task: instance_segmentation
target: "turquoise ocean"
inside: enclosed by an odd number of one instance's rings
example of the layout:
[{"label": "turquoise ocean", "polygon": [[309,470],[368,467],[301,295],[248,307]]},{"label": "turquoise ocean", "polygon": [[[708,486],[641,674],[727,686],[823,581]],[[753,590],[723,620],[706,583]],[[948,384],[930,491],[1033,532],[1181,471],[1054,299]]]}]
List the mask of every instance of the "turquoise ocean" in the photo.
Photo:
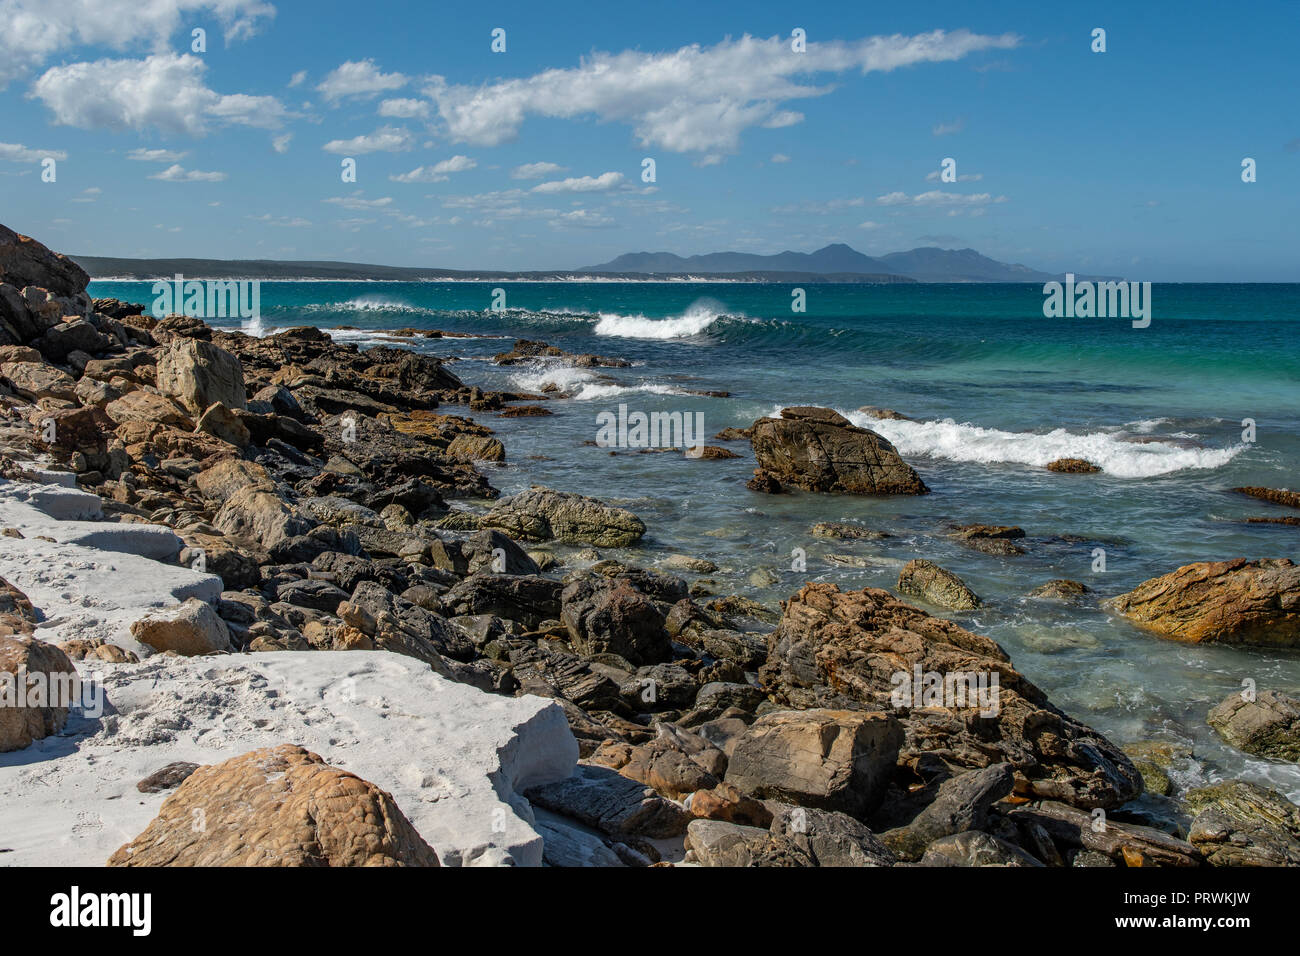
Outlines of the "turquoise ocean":
[{"label": "turquoise ocean", "polygon": [[[467,384],[534,393],[552,382],[571,397],[547,402],[551,417],[514,419],[452,407],[491,426],[508,447],[506,467],[483,466],[504,494],[538,484],[596,496],[636,511],[650,529],[643,547],[612,557],[652,565],[674,552],[714,561],[713,588],[775,603],[809,580],[892,588],[902,564],[925,556],[960,575],[987,603],[976,611],[945,615],[1000,642],[1017,666],[1061,707],[1120,742],[1168,742],[1180,755],[1171,776],[1177,788],[1243,775],[1300,799],[1300,768],[1243,755],[1223,744],[1205,722],[1206,711],[1250,679],[1260,688],[1300,694],[1300,651],[1186,646],[1146,633],[1093,604],[1069,606],[1025,598],[1028,591],[1054,577],[1083,581],[1103,599],[1191,561],[1299,556],[1300,526],[1245,523],[1246,516],[1284,516],[1289,510],[1230,492],[1243,484],[1300,490],[1300,285],[1155,284],[1150,327],[1136,330],[1126,318],[1044,319],[1042,285],[807,285],[805,312],[793,312],[789,285],[669,282],[443,283],[264,281],[259,332],[313,324],[359,346],[401,344],[445,358]],[[933,491],[929,496],[881,498],[803,494],[765,496],[745,489],[755,463],[745,442],[719,443],[741,454],[737,460],[694,461],[677,454],[639,454],[593,447],[600,415],[622,405],[629,411],[701,413],[706,436],[792,405],[827,405],[890,439]],[[576,368],[547,360],[501,368],[490,361],[518,337],[629,360],[629,368]],[[1022,556],[992,556],[967,549],[948,536],[953,524],[1016,524],[1027,532]],[[827,540],[808,533],[817,521],[850,521],[891,536],[873,540]],[[95,281],[90,293],[150,304],[149,282]],[[1043,467],[1060,456],[1085,458],[1104,468],[1099,475],[1054,475]],[[475,337],[395,338],[383,333],[403,327],[473,333]],[[879,420],[857,410],[864,405],[893,408],[913,421]],[[493,289],[504,289],[505,309],[492,311]],[[806,571],[792,570],[796,548],[806,553]]]}]

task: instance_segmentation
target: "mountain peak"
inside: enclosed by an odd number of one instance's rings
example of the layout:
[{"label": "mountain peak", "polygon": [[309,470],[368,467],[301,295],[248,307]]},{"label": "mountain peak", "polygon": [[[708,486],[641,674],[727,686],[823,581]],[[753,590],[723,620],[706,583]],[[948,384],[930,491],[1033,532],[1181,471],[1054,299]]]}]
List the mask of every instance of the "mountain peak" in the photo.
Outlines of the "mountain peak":
[{"label": "mountain peak", "polygon": [[898,276],[929,282],[1020,282],[1045,281],[1053,277],[1022,266],[998,262],[972,249],[946,250],[936,246],[922,247],[878,257],[867,256],[843,242],[835,242],[809,253],[788,250],[771,255],[734,252],[722,252],[684,257],[668,252],[627,253],[601,265],[587,267],[579,271],[654,274],[712,274],[764,272],[853,275]]}]

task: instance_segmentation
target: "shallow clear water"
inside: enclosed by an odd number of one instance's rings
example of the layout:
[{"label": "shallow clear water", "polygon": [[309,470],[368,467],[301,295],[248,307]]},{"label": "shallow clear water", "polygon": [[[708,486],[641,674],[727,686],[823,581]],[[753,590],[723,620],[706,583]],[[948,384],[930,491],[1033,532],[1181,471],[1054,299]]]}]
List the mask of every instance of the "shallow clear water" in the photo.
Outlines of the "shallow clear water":
[{"label": "shallow clear water", "polygon": [[[554,417],[515,420],[479,415],[505,441],[511,462],[490,477],[507,494],[536,482],[621,503],[643,517],[651,531],[636,560],[652,564],[670,551],[708,558],[719,565],[716,589],[776,602],[810,578],[850,587],[892,587],[903,562],[925,556],[961,575],[989,606],[949,617],[995,638],[1058,705],[1121,742],[1156,738],[1191,748],[1196,758],[1179,784],[1243,775],[1300,798],[1300,768],[1249,758],[1223,745],[1205,723],[1206,711],[1251,678],[1262,688],[1300,694],[1300,651],[1189,647],[1154,637],[1094,607],[1072,608],[1023,598],[1027,591],[1055,576],[1081,580],[1105,597],[1195,560],[1297,556],[1300,528],[1244,524],[1244,516],[1284,514],[1284,509],[1227,492],[1240,484],[1300,489],[1300,285],[1156,285],[1151,327],[1135,330],[1127,319],[1044,319],[1040,285],[808,285],[806,313],[792,313],[789,286],[679,283],[437,283],[263,282],[260,291],[266,330],[311,323],[365,346],[389,340],[376,331],[416,326],[500,337],[398,340],[455,362],[451,367],[469,383],[531,392],[552,381],[575,397],[548,403]],[[879,499],[805,494],[762,496],[743,487],[755,466],[746,443],[728,443],[741,460],[705,461],[584,446],[597,438],[597,415],[625,403],[630,412],[702,412],[706,436],[794,404],[828,405],[890,438],[932,489],[930,496]],[[545,363],[497,368],[489,359],[519,337],[631,360],[632,369],[574,369]],[[976,522],[1022,526],[1027,555],[992,557],[964,548],[945,535],[950,525]],[[822,520],[854,521],[894,536],[872,541],[828,541],[808,534]],[[90,293],[151,303],[150,282],[95,282]],[[1057,457],[1085,457],[1106,469],[1100,476],[1056,475],[1041,467]],[[863,404],[895,408],[916,422],[877,421],[855,411]],[[506,311],[489,311],[494,287],[506,290]],[[791,571],[793,550],[806,550],[807,571]],[[1255,420],[1255,442],[1243,441],[1243,419]],[[1093,571],[1096,548],[1105,549],[1105,573]],[[693,395],[698,390],[727,390],[728,399]]]}]

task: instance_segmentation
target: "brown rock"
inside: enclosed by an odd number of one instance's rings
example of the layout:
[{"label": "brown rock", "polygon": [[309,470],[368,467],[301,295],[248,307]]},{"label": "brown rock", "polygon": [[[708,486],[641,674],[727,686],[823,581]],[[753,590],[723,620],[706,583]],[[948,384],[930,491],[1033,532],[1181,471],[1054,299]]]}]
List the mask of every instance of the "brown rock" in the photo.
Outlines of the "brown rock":
[{"label": "brown rock", "polygon": [[[67,720],[69,697],[77,691],[78,672],[65,653],[55,646],[28,636],[0,635],[0,753],[17,750],[60,731]],[[0,595],[8,595],[12,590],[6,585]],[[17,615],[25,619],[25,612],[19,611]]]},{"label": "brown rock", "polygon": [[138,837],[114,852],[108,866],[438,866],[437,856],[385,791],[358,777],[327,764],[318,756],[294,744],[256,750],[217,765],[197,768],[163,804],[158,815]]},{"label": "brown rock", "polygon": [[1250,561],[1240,558],[1227,561],[1193,563],[1141,584],[1136,588],[1107,602],[1108,606],[1138,623],[1166,637],[1188,643],[1212,643],[1267,646],[1300,646],[1300,568],[1288,559]]},{"label": "brown rock", "polygon": [[[786,602],[780,624],[769,637],[769,654],[759,676],[775,701],[796,708],[831,707],[895,712],[906,734],[899,762],[936,752],[954,768],[983,768],[1006,760],[1015,769],[1017,791],[1089,808],[1117,806],[1141,793],[1141,776],[1128,758],[1109,740],[1055,708],[1041,691],[1015,670],[1005,652],[992,640],[902,602],[888,592],[874,588],[845,592],[828,583],[809,583]],[[935,702],[927,692],[927,675],[952,688]],[[923,680],[919,702],[911,692],[918,672]]]},{"label": "brown rock", "polygon": [[1095,473],[1100,473],[1102,469],[1086,460],[1077,458],[1062,458],[1051,462],[1045,467],[1050,471],[1060,473],[1072,473],[1076,474]]},{"label": "brown rock", "polygon": [[175,338],[158,360],[156,376],[158,390],[175,399],[193,415],[198,416],[218,401],[231,409],[247,409],[247,403],[242,364],[234,355],[209,342],[188,338]]},{"label": "brown rock", "polygon": [[126,394],[105,406],[105,413],[118,425],[129,422],[158,423],[168,426],[187,430],[194,429],[194,422],[177,403],[166,397],[143,389],[139,389]]},{"label": "brown rock", "polygon": [[76,398],[76,380],[66,373],[50,365],[39,362],[7,362],[0,365],[0,383],[8,386],[14,394],[31,402],[46,398],[73,402]]},{"label": "brown rock", "polygon": [[739,825],[767,828],[772,822],[773,814],[764,803],[746,795],[732,784],[722,782],[710,790],[699,790],[692,796],[689,809],[693,817],[733,823]]},{"label": "brown rock", "polygon": [[958,576],[927,560],[916,559],[909,562],[901,569],[897,584],[900,593],[917,597],[933,605],[953,610],[969,610],[981,606],[981,600]]},{"label": "brown rock", "polygon": [[855,426],[830,409],[797,407],[784,409],[781,418],[763,418],[754,423],[751,443],[761,470],[783,485],[791,484],[809,491],[842,492],[858,494],[923,494],[929,491],[915,471],[905,463],[891,444],[876,433]]},{"label": "brown rock", "polygon": [[36,240],[0,225],[0,281],[20,289],[29,286],[36,286],[62,296],[74,296],[83,293],[89,281],[87,273],[75,262],[64,255],[55,253]]},{"label": "brown rock", "polygon": [[446,449],[448,457],[464,462],[485,461],[502,462],[506,460],[505,448],[501,441],[496,438],[469,434],[457,434]]},{"label": "brown rock", "polygon": [[210,605],[196,598],[189,598],[183,603],[172,608],[153,611],[132,624],[130,630],[133,637],[157,651],[174,651],[183,656],[198,656],[230,649],[230,638],[227,626]]},{"label": "brown rock", "polygon": [[1253,486],[1247,486],[1232,489],[1236,492],[1284,506],[1295,508],[1300,508],[1300,493],[1287,490]]},{"label": "brown rock", "polygon": [[1207,721],[1227,743],[1245,752],[1268,758],[1300,762],[1300,700],[1271,690],[1259,693],[1253,700],[1245,700],[1240,692],[1232,694],[1208,713]]},{"label": "brown rock", "polygon": [[839,810],[858,817],[878,806],[892,777],[903,735],[896,719],[882,712],[814,709],[771,713],[757,719],[735,744],[727,767],[726,782],[749,794],[822,809]]},{"label": "brown rock", "polygon": [[235,412],[218,402],[207,408],[198,421],[195,427],[197,431],[212,435],[237,447],[244,448],[251,443],[252,437],[248,428]]}]

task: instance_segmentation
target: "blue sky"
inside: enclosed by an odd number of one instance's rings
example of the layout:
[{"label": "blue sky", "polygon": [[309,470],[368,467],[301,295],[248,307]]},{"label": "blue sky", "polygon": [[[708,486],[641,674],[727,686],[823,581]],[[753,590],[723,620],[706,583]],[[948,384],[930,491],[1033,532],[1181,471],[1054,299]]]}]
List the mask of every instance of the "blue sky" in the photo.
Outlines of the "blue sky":
[{"label": "blue sky", "polygon": [[[703,3],[450,5],[281,0],[155,0],[144,10],[133,0],[0,0],[0,221],[64,251],[102,256],[330,259],[450,268],[549,269],[592,265],[628,251],[807,251],[838,240],[874,255],[926,245],[962,248],[1052,271],[1116,274],[1151,281],[1300,281],[1300,118],[1295,107],[1300,3],[1112,3],[863,4]],[[945,157],[956,159],[957,183],[937,181]],[[207,30],[207,52],[190,50],[195,26]],[[1257,161],[1257,182],[1240,180],[1245,156]],[[341,181],[341,162],[356,159],[357,182]],[[1090,50],[1096,27],[1106,29],[1106,53]],[[493,29],[505,29],[505,53],[491,51]],[[641,180],[645,157],[656,160],[656,182]],[[790,49],[794,29],[806,31],[806,52]],[[45,157],[55,159],[55,182],[41,181]]]}]

